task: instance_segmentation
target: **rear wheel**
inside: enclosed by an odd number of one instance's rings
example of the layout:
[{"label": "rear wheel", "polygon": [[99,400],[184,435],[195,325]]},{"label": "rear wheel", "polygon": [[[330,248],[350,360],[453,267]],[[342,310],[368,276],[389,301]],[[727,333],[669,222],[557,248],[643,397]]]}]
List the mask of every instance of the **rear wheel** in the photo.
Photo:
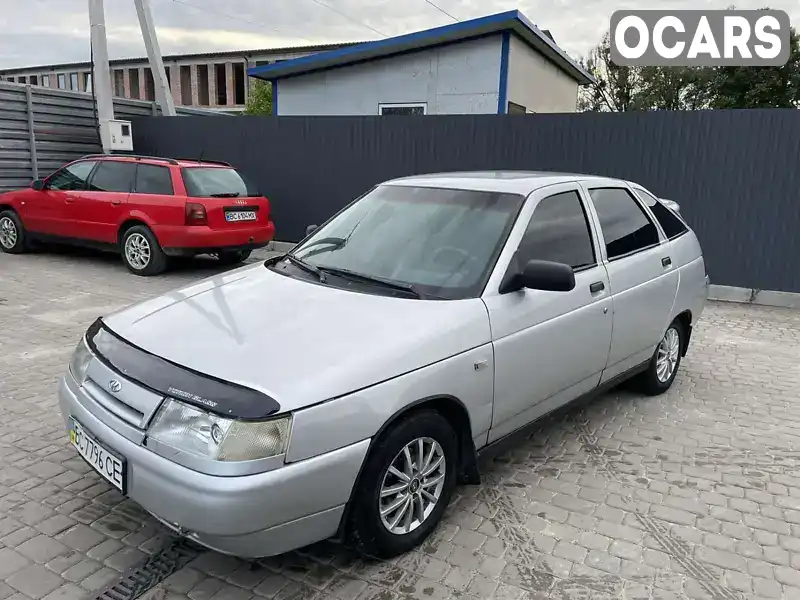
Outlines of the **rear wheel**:
[{"label": "rear wheel", "polygon": [[686,334],[682,323],[677,319],[670,324],[655,351],[645,371],[638,376],[637,383],[642,392],[649,395],[656,395],[666,392],[671,386],[675,378],[681,362],[681,350],[684,346]]},{"label": "rear wheel", "polygon": [[234,265],[241,263],[248,259],[251,254],[252,250],[227,250],[218,252],[218,258],[220,263],[227,266]]},{"label": "rear wheel", "polygon": [[150,276],[158,274],[164,271],[167,265],[167,258],[151,230],[146,225],[137,225],[128,229],[123,233],[121,241],[121,250],[123,262],[131,273],[142,276]]},{"label": "rear wheel", "polygon": [[426,410],[415,413],[404,419],[387,431],[371,451],[365,465],[357,488],[353,493],[353,504],[349,525],[349,533],[358,550],[369,556],[380,558],[390,558],[411,550],[427,538],[440,521],[455,487],[458,456],[457,436],[447,420],[437,412]]},{"label": "rear wheel", "polygon": [[26,241],[26,233],[21,221],[15,211],[11,210],[0,211],[0,250],[6,253],[15,254],[22,253],[28,249]]}]

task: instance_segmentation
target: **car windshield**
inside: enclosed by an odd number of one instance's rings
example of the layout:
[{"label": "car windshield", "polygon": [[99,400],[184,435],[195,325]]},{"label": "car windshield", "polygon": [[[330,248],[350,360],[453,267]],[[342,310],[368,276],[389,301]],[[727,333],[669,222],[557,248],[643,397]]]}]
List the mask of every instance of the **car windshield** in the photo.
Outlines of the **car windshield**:
[{"label": "car windshield", "polygon": [[216,167],[186,167],[181,169],[188,196],[193,197],[251,197],[260,195],[254,186],[247,181],[239,172],[232,168]]},{"label": "car windshield", "polygon": [[[307,266],[339,275],[360,275],[411,288],[422,297],[430,296],[445,299],[459,299],[480,296],[525,198],[516,194],[393,185],[383,185],[375,188],[343,211],[293,251],[292,256]],[[327,277],[327,284],[336,285],[336,277]],[[375,285],[376,294],[381,286]]]}]

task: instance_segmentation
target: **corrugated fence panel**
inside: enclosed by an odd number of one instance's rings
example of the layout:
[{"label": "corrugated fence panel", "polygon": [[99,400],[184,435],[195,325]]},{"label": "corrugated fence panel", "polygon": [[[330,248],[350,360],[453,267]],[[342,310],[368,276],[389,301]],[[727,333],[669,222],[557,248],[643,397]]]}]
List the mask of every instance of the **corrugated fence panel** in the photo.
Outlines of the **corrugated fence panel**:
[{"label": "corrugated fence panel", "polygon": [[[0,82],[0,192],[27,186],[36,175],[43,177],[57,169],[65,163],[86,154],[101,152],[94,102],[91,94],[4,82]],[[154,102],[140,101],[115,98],[114,103],[115,117],[121,119],[152,116],[160,113]],[[217,115],[217,113],[201,109],[181,108],[176,109],[179,115]],[[35,139],[35,153],[31,153],[31,139]]]},{"label": "corrugated fence panel", "polygon": [[166,156],[195,156],[201,152],[209,159],[226,160],[240,167],[272,201],[279,240],[298,241],[308,224],[321,222],[376,183],[389,178],[417,173],[485,169],[553,170],[608,175],[638,181],[660,196],[677,201],[702,242],[712,282],[716,284],[800,292],[800,236],[796,233],[800,217],[800,171],[795,167],[800,151],[800,111],[785,109],[627,113],[546,114],[518,116],[338,117],[241,117],[237,119],[135,119],[133,129],[136,152]]}]

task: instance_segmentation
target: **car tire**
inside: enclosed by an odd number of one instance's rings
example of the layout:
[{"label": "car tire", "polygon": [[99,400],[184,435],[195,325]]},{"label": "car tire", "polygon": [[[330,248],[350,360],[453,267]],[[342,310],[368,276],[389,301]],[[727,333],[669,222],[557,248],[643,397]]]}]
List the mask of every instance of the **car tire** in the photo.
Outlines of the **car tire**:
[{"label": "car tire", "polygon": [[0,251],[11,254],[18,254],[29,250],[30,246],[25,229],[17,213],[13,210],[5,210],[0,213]]},{"label": "car tire", "polygon": [[686,333],[683,324],[676,318],[669,326],[654,352],[645,371],[637,377],[638,388],[644,393],[651,396],[659,395],[665,392],[671,387],[680,366]]},{"label": "car tire", "polygon": [[[405,553],[422,543],[437,526],[451,498],[456,482],[458,454],[457,435],[446,419],[434,410],[420,410],[403,419],[383,434],[371,450],[362,470],[353,498],[348,527],[349,539],[360,553],[370,557],[386,559]],[[427,470],[434,469],[427,475],[418,467],[427,461]],[[423,459],[419,459],[420,440],[422,444]],[[381,513],[395,504],[396,509]],[[403,473],[405,480],[397,476],[397,472]]]},{"label": "car tire", "polygon": [[130,272],[142,276],[150,276],[162,273],[167,268],[167,258],[152,231],[146,225],[137,225],[125,230],[121,237],[120,248],[123,262]]},{"label": "car tire", "polygon": [[219,251],[218,256],[219,261],[222,265],[229,266],[239,264],[247,260],[250,256],[252,251],[248,249],[249,250],[235,250]]}]

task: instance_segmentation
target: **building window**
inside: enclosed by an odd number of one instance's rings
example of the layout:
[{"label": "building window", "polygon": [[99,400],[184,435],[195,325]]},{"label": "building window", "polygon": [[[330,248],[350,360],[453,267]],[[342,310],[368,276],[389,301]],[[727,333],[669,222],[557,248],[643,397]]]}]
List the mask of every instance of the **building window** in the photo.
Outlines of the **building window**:
[{"label": "building window", "polygon": [[507,114],[526,114],[527,110],[526,107],[512,102],[508,102]]},{"label": "building window", "polygon": [[245,68],[244,63],[235,63],[232,65],[234,92],[234,104],[239,105],[243,105],[246,103],[245,84]]},{"label": "building window", "polygon": [[259,67],[268,65],[273,63],[275,61],[265,60],[258,60],[260,61],[256,61],[256,67]]},{"label": "building window", "polygon": [[70,81],[70,89],[74,91],[79,91],[79,82],[78,73],[70,73],[69,77]]},{"label": "building window", "polygon": [[38,85],[38,76],[34,75],[32,76],[30,76],[30,80],[29,81],[31,85]]},{"label": "building window", "polygon": [[227,105],[227,78],[225,64],[214,64],[216,87],[216,105],[223,106]]},{"label": "building window", "polygon": [[130,97],[136,99],[140,99],[140,91],[139,70],[135,68],[129,71],[130,89]]},{"label": "building window", "polygon": [[114,95],[120,97],[125,97],[124,82],[124,70],[114,70],[113,73],[114,91]]},{"label": "building window", "polygon": [[425,115],[427,112],[427,103],[393,103],[391,104],[379,104],[379,114],[383,116],[398,115],[414,115],[412,116]]},{"label": "building window", "polygon": [[144,68],[145,77],[144,78],[145,100],[151,101],[155,101],[155,89],[154,78],[152,72],[150,68]]},{"label": "building window", "polygon": [[50,76],[48,75],[42,75],[41,80],[41,85],[45,87],[50,87]]},{"label": "building window", "polygon": [[181,104],[185,106],[192,106],[192,81],[191,66],[187,65],[183,65],[179,67],[181,92]]},{"label": "building window", "polygon": [[209,89],[209,69],[207,64],[197,65],[197,74],[198,104],[201,106],[208,106],[210,102]]},{"label": "building window", "polygon": [[57,85],[58,89],[66,89],[66,74],[58,74],[57,77]]},{"label": "building window", "polygon": [[13,76],[9,76],[8,79],[9,82],[15,82],[15,77]]}]

